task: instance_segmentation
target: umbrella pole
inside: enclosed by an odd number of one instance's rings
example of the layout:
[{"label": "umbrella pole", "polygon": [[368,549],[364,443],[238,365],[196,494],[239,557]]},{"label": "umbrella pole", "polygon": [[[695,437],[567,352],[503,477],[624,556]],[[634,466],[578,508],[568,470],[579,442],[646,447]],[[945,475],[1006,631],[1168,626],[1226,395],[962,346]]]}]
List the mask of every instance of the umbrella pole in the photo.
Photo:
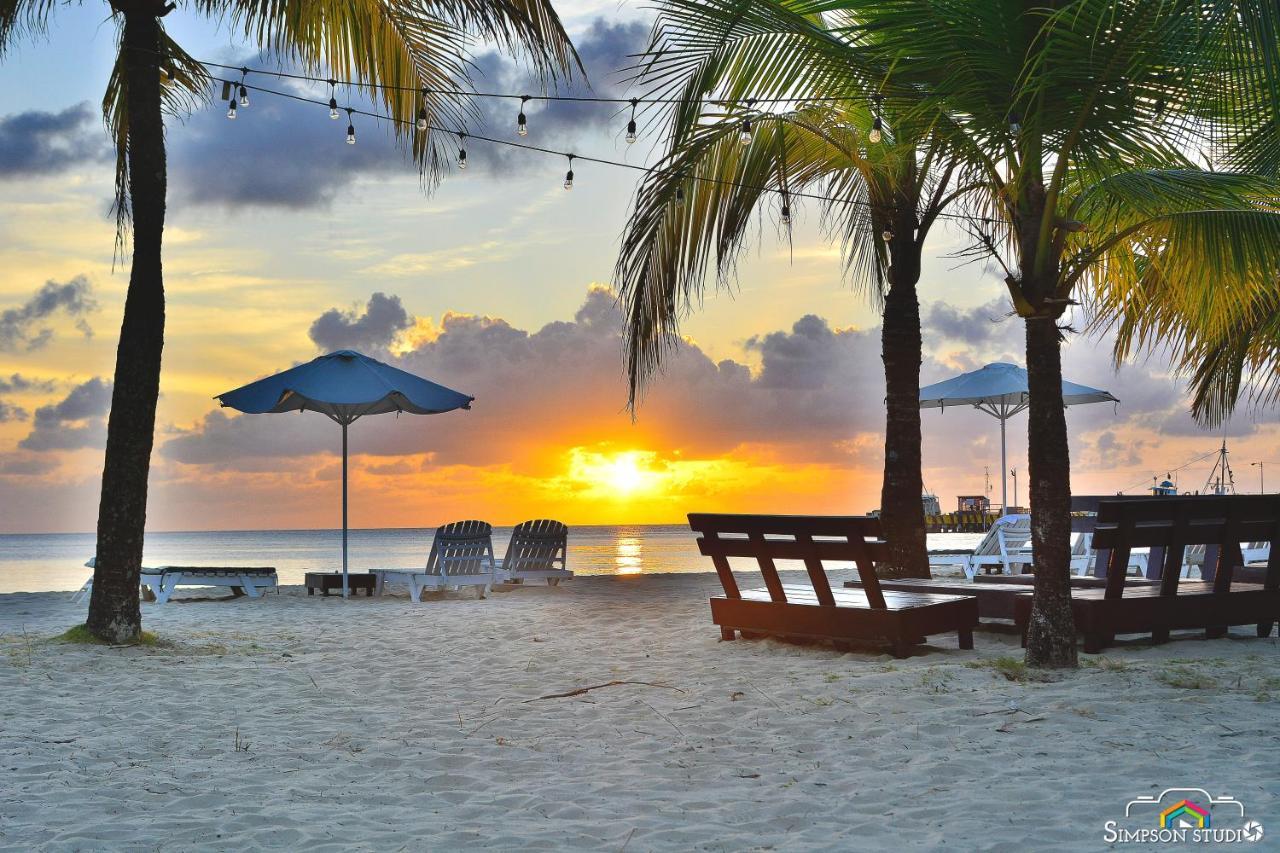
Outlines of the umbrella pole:
[{"label": "umbrella pole", "polygon": [[342,465],[342,544],[343,599],[347,599],[349,595],[348,582],[348,443],[348,424],[344,422],[342,426],[342,450],[343,454]]},{"label": "umbrella pole", "polygon": [[1002,515],[1007,514],[1009,510],[1007,490],[1007,469],[1006,446],[1006,417],[1000,417],[1001,439],[1001,469],[1002,491]]}]

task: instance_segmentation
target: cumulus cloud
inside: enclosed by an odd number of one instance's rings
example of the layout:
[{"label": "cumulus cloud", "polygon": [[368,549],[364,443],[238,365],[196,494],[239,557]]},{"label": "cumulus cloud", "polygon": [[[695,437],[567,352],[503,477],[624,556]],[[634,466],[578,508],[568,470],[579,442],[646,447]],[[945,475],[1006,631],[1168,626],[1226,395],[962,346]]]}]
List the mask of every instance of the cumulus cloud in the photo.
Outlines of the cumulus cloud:
[{"label": "cumulus cloud", "polygon": [[83,162],[103,160],[110,152],[104,133],[89,102],[83,102],[58,112],[31,111],[0,117],[0,177],[20,177],[58,173]]},{"label": "cumulus cloud", "polygon": [[957,308],[944,302],[934,302],[926,310],[922,319],[922,326],[926,336],[939,336],[952,340],[976,345],[994,341],[1002,341],[1009,335],[1016,318],[1010,318],[1008,300],[1002,296],[978,307],[966,310]]},{"label": "cumulus cloud", "polygon": [[24,420],[28,417],[27,411],[20,407],[0,399],[0,423]]},{"label": "cumulus cloud", "polygon": [[370,297],[363,313],[330,309],[315,320],[309,330],[309,336],[316,345],[326,351],[342,349],[358,349],[378,350],[387,349],[399,334],[413,325],[413,321],[404,308],[399,297],[376,292]]},{"label": "cumulus cloud", "polygon": [[39,407],[35,410],[31,432],[18,443],[20,448],[33,451],[72,450],[89,447],[101,446],[105,439],[106,415],[110,408],[112,386],[109,382],[96,377],[74,387],[60,402]]},{"label": "cumulus cloud", "polygon": [[[500,318],[446,313],[432,334],[417,340],[408,352],[387,358],[397,366],[477,397],[471,411],[426,417],[375,417],[362,420],[351,434],[352,452],[375,455],[432,454],[436,464],[542,465],[548,445],[567,448],[595,444],[603,433],[657,452],[701,457],[726,453],[743,446],[769,446],[791,461],[847,460],[864,445],[859,440],[882,427],[882,414],[866,401],[884,399],[878,356],[879,338],[874,330],[833,329],[821,317],[804,317],[790,328],[753,339],[751,346],[763,363],[758,375],[734,359],[715,362],[694,344],[683,343],[672,353],[663,376],[653,384],[633,425],[626,410],[621,354],[622,319],[611,291],[592,288],[571,320],[552,322],[533,332],[521,329]],[[215,410],[194,427],[171,437],[161,448],[161,456],[184,463],[237,467],[255,464],[251,457],[290,457],[335,451],[336,427],[321,417],[232,416]]]},{"label": "cumulus cloud", "polygon": [[79,275],[64,283],[49,280],[24,304],[0,312],[0,351],[26,350],[31,351],[41,348],[51,340],[54,334],[53,328],[41,324],[59,311],[76,319],[76,326],[87,337],[93,334],[84,316],[98,307],[91,294],[91,286],[85,275]]}]

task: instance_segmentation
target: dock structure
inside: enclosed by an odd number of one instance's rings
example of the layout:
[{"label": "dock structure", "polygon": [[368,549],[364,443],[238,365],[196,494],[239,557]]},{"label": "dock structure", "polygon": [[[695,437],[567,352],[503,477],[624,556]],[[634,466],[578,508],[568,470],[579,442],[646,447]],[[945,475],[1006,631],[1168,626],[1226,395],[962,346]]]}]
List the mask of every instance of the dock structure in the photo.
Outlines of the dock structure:
[{"label": "dock structure", "polygon": [[930,533],[983,533],[987,531],[999,516],[996,512],[956,512],[925,515],[926,530]]}]

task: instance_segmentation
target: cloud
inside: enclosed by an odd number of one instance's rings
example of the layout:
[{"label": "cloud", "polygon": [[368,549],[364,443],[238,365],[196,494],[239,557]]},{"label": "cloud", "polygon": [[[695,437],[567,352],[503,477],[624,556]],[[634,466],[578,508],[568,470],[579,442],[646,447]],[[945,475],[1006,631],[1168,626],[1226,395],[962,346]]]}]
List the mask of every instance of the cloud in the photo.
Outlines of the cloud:
[{"label": "cloud", "polygon": [[[472,410],[427,417],[374,417],[361,420],[351,435],[351,452],[379,456],[434,454],[433,464],[512,465],[523,471],[548,465],[548,448],[591,447],[608,434],[614,442],[655,452],[666,458],[708,458],[746,447],[763,447],[787,461],[844,462],[865,450],[865,436],[882,428],[882,413],[867,401],[884,399],[877,330],[833,329],[823,319],[808,315],[786,329],[753,339],[750,345],[763,362],[758,376],[745,364],[729,359],[715,362],[691,342],[674,349],[663,376],[653,384],[633,425],[626,410],[622,358],[622,318],[611,291],[594,286],[571,320],[552,322],[533,332],[518,328],[501,318],[449,313],[431,328],[433,333],[412,339],[410,350],[387,358],[391,363],[477,397]],[[177,432],[160,447],[162,457],[186,464],[237,467],[256,465],[254,458],[288,458],[335,451],[338,439],[333,424],[319,417],[233,416],[213,410],[192,428]]]},{"label": "cloud", "polygon": [[0,423],[24,420],[28,417],[27,411],[21,407],[8,403],[0,398]]},{"label": "cloud", "polygon": [[0,177],[14,178],[58,173],[84,162],[100,161],[110,153],[104,132],[88,102],[83,102],[58,112],[31,111],[0,117]]},{"label": "cloud", "polygon": [[[246,207],[296,209],[329,206],[362,175],[401,174],[414,168],[393,141],[391,129],[369,117],[354,116],[358,144],[345,145],[347,115],[331,121],[327,107],[251,91],[251,106],[239,108],[234,122],[226,118],[226,103],[216,100],[169,130],[170,191],[179,202],[236,209]],[[249,80],[265,88],[323,101],[329,97],[328,88],[299,84],[264,75]],[[227,59],[228,64],[299,71],[269,54],[257,53]],[[353,97],[350,105],[357,109],[377,111],[367,99]],[[343,108],[349,103],[346,92],[337,94]]]},{"label": "cloud", "polygon": [[[627,83],[635,57],[647,47],[650,30],[646,24],[638,21],[612,23],[604,18],[595,18],[584,34],[573,40],[586,70],[587,86],[579,78],[554,92],[560,95],[623,98],[631,96]],[[525,109],[529,122],[529,143],[562,147],[579,136],[581,132],[612,128],[620,141],[629,115],[629,106],[567,101],[531,101]],[[494,51],[476,57],[475,87],[481,91],[537,94],[541,91],[536,81],[504,54]],[[513,132],[519,110],[518,101],[503,99],[480,99],[481,127],[487,134],[496,136]],[[525,161],[529,153],[505,146],[477,144],[478,151],[469,151],[469,162],[487,172],[508,174],[511,167]],[[645,136],[645,115],[642,111],[637,117],[641,138]]]},{"label": "cloud", "polygon": [[958,309],[944,302],[933,302],[922,317],[922,326],[926,337],[938,336],[955,341],[971,344],[982,344],[995,341],[1003,341],[1017,318],[1010,318],[1008,300],[1002,296],[978,307],[966,310]]},{"label": "cloud", "polygon": [[22,449],[34,451],[69,450],[101,446],[105,439],[105,416],[110,408],[112,385],[96,377],[74,387],[60,402],[36,408],[34,415],[32,430],[18,445]]},{"label": "cloud", "polygon": [[323,350],[354,349],[382,350],[388,348],[398,335],[413,325],[413,321],[406,312],[398,296],[389,296],[377,291],[369,299],[363,314],[358,314],[354,311],[345,312],[335,308],[327,311],[314,321],[309,330],[309,335],[314,343]]},{"label": "cloud", "polygon": [[96,309],[97,305],[91,295],[91,286],[85,275],[79,275],[64,283],[49,280],[23,305],[0,312],[0,351],[12,351],[21,348],[31,352],[47,344],[54,334],[51,327],[37,327],[40,323],[60,311],[77,318],[77,327],[87,338],[93,334],[83,316]]},{"label": "cloud", "polygon": [[39,391],[52,391],[55,386],[55,382],[48,380],[31,378],[18,373],[13,373],[8,377],[0,376],[0,393]]}]

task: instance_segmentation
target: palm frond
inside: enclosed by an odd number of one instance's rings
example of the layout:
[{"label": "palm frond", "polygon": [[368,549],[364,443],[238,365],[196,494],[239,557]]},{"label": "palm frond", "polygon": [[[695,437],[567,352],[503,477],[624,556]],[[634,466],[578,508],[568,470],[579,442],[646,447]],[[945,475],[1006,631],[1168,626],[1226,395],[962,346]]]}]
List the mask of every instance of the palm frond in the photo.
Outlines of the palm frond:
[{"label": "palm frond", "polygon": [[[103,121],[114,143],[116,154],[113,212],[116,220],[116,259],[122,258],[127,249],[127,235],[130,222],[128,152],[128,86],[123,52],[117,55],[102,101]],[[208,100],[210,78],[204,66],[185,51],[161,28],[161,43],[159,63],[161,78],[161,105],[166,114],[173,116],[186,115]]]}]

